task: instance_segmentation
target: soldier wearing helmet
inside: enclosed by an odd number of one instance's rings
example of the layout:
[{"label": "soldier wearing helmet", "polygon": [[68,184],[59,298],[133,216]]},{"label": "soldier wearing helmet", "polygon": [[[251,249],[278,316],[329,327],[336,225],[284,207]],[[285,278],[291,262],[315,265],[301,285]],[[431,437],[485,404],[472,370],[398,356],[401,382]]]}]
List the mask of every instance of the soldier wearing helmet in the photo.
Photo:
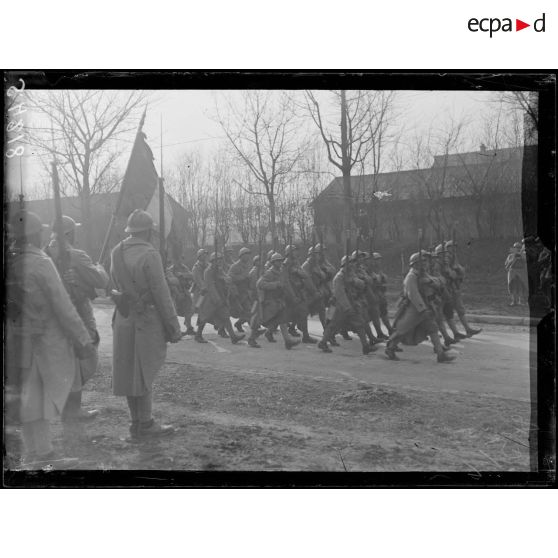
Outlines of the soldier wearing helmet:
[{"label": "soldier wearing helmet", "polygon": [[318,346],[323,352],[332,352],[327,343],[334,339],[336,333],[349,330],[354,331],[358,335],[361,342],[363,354],[368,354],[371,350],[367,340],[365,329],[366,324],[361,311],[355,298],[354,293],[362,290],[365,286],[364,281],[356,276],[354,268],[354,262],[348,255],[342,256],[340,269],[335,275],[333,281],[333,296],[335,303],[332,319],[326,326],[323,337]]},{"label": "soldier wearing helmet", "polygon": [[113,394],[127,397],[131,418],[130,434],[132,441],[171,434],[174,429],[170,426],[157,424],[152,417],[152,385],[166,358],[167,342],[177,343],[181,338],[181,331],[176,312],[165,277],[160,254],[151,243],[154,227],[152,215],[136,208],[129,217],[125,231],[131,235],[115,246],[111,253],[111,276],[112,282],[128,303],[123,304],[119,297],[113,323]]},{"label": "soldier wearing helmet", "polygon": [[[192,298],[194,312],[199,312],[199,307],[205,293],[204,276],[205,270],[208,264],[208,252],[202,248],[197,251],[196,260],[192,268],[192,284],[190,291]],[[203,342],[202,338],[196,334],[195,339],[199,342]],[[198,319],[197,325],[199,328],[199,317]]]},{"label": "soldier wearing helmet", "polygon": [[[388,306],[386,293],[387,289],[387,277],[382,268],[382,255],[378,252],[374,252],[370,260],[370,272],[372,279],[372,289],[377,298],[378,304],[378,314],[381,321],[387,330],[389,336],[392,332],[392,327],[389,321],[388,312]],[[388,336],[384,335],[380,325],[380,329],[374,324],[376,328],[379,340],[387,340]]]},{"label": "soldier wearing helmet", "polygon": [[320,320],[322,327],[325,328],[326,324],[326,311],[331,295],[331,290],[328,284],[327,275],[320,265],[318,257],[319,254],[312,245],[308,250],[306,261],[301,265],[302,269],[310,279],[314,287],[314,296],[309,302],[308,306],[309,314],[313,316],[317,314]]},{"label": "soldier wearing helmet", "polygon": [[433,284],[429,277],[424,275],[424,261],[426,257],[425,253],[416,253],[411,255],[409,262],[410,269],[404,280],[403,289],[403,296],[396,314],[393,325],[394,332],[390,335],[385,352],[389,360],[399,360],[395,353],[398,342],[408,345],[416,345],[423,341],[426,337],[430,337],[438,362],[451,362],[455,357],[446,353],[440,339],[432,305],[432,301],[434,294]]},{"label": "soldier wearing helmet", "polygon": [[287,256],[283,264],[283,271],[286,277],[287,291],[287,307],[291,325],[288,332],[292,335],[296,334],[295,326],[302,332],[302,343],[316,344],[318,341],[309,335],[308,328],[308,316],[310,303],[319,295],[309,274],[307,274],[299,264],[298,259],[298,248],[292,245],[287,247],[285,251]]},{"label": "soldier wearing helmet", "polygon": [[251,309],[252,305],[250,289],[251,251],[248,247],[244,247],[239,250],[239,259],[230,266],[228,273],[234,289],[234,294],[231,292],[231,316],[238,319],[233,326],[241,333],[245,333],[241,325],[245,322],[249,322],[251,315]]},{"label": "soldier wearing helmet", "polygon": [[257,281],[258,303],[254,309],[256,316],[258,316],[258,325],[260,324],[267,328],[266,336],[270,342],[274,341],[271,333],[274,328],[279,327],[284,340],[286,349],[290,349],[300,342],[291,336],[288,331],[288,325],[289,315],[287,309],[287,291],[288,287],[281,269],[284,258],[278,253],[274,253],[269,259],[270,266]]},{"label": "soldier wearing helmet", "polygon": [[203,343],[205,340],[202,335],[204,327],[206,323],[211,323],[222,337],[230,338],[232,343],[236,344],[244,338],[245,334],[236,334],[233,329],[230,319],[230,280],[224,269],[225,265],[223,256],[219,253],[213,252],[209,259],[209,265],[206,269],[204,275],[204,284],[206,292],[201,303],[199,313],[199,325],[196,334],[196,340]]},{"label": "soldier wearing helmet", "polygon": [[194,311],[191,292],[190,292],[193,282],[193,274],[180,257],[176,260],[167,268],[166,275],[167,282],[176,308],[177,315],[184,318],[184,325],[186,329],[183,335],[195,335],[195,331],[192,326],[191,321]]},{"label": "soldier wearing helmet", "polygon": [[477,329],[470,326],[466,317],[465,310],[462,300],[461,288],[465,274],[465,268],[458,262],[457,251],[457,242],[450,240],[445,243],[447,253],[447,273],[448,287],[452,298],[453,306],[461,322],[465,329],[466,335],[468,337],[474,336],[482,331],[482,329]]},{"label": "soldier wearing helmet", "polygon": [[91,301],[97,297],[96,289],[106,289],[109,281],[108,275],[101,264],[95,264],[86,252],[75,247],[76,241],[76,228],[81,225],[75,222],[70,216],[62,215],[63,249],[67,252],[69,263],[68,269],[61,269],[60,243],[57,234],[53,234],[51,240],[44,250],[55,262],[77,311],[88,330],[95,348],[95,354],[86,359],[77,359],[76,376],[69,396],[62,414],[62,420],[66,422],[73,421],[83,421],[92,419],[99,414],[97,410],[84,411],[81,407],[83,385],[98,371],[98,348],[100,339]]},{"label": "soldier wearing helmet", "polygon": [[5,329],[5,393],[15,392],[16,398],[6,398],[6,421],[15,419],[21,427],[27,462],[40,462],[39,467],[45,465],[55,458],[52,443],[50,424],[65,406],[76,375],[76,351],[83,357],[92,357],[95,351],[90,334],[70,298],[52,260],[41,248],[43,226],[39,217],[34,213],[22,210],[14,214],[10,222],[10,233],[14,241],[13,247],[7,258],[6,279],[5,285],[7,298]]}]

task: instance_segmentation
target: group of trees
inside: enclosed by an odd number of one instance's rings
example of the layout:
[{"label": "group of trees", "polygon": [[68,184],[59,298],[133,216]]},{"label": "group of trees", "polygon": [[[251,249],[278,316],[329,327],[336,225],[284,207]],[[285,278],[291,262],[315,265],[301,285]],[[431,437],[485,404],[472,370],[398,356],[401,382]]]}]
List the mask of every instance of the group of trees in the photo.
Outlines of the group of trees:
[{"label": "group of trees", "polygon": [[[224,133],[224,142],[208,156],[198,150],[189,150],[171,167],[165,170],[165,184],[168,192],[184,206],[187,216],[187,236],[194,247],[208,245],[216,234],[220,243],[228,243],[236,234],[244,243],[255,243],[265,240],[283,244],[296,238],[307,244],[313,234],[313,201],[337,173],[342,176],[342,188],[338,198],[342,208],[336,222],[341,237],[374,236],[378,207],[390,193],[383,190],[378,178],[383,170],[423,169],[434,168],[431,174],[419,172],[415,195],[427,201],[426,220],[437,233],[448,227],[442,209],[442,200],[451,189],[472,196],[477,202],[479,235],[483,234],[481,214],[494,187],[489,161],[483,174],[465,158],[461,160],[467,179],[456,183],[445,173],[450,156],[476,144],[486,146],[487,152],[505,146],[523,145],[523,114],[530,118],[536,131],[536,103],[526,94],[501,94],[487,112],[481,132],[471,140],[466,119],[445,118],[435,121],[427,134],[422,133],[403,142],[402,111],[394,91],[355,90],[290,92],[286,91],[248,90],[220,94],[215,107],[215,118]],[[38,149],[46,168],[54,157],[58,162],[63,194],[81,197],[82,221],[86,229],[91,226],[91,198],[94,194],[117,190],[122,173],[122,158],[132,145],[125,140],[136,127],[147,100],[143,92],[77,91],[34,92],[30,97],[30,105],[38,117],[29,131],[29,141]],[[356,188],[350,179],[361,176]]]}]

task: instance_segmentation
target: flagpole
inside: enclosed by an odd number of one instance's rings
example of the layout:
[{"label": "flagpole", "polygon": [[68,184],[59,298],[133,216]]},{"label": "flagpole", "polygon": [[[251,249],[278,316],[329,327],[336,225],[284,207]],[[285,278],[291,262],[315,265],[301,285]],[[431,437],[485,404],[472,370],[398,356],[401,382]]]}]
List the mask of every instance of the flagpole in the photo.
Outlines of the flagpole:
[{"label": "flagpole", "polygon": [[165,237],[165,194],[163,178],[163,142],[162,138],[163,132],[163,124],[162,113],[160,116],[160,167],[159,190],[159,229],[160,253],[164,269],[166,266]]},{"label": "flagpole", "polygon": [[[113,211],[109,225],[101,250],[98,260],[99,264],[103,262],[108,248],[108,244],[116,222],[116,217],[120,209],[122,203],[124,191],[124,180],[123,180],[118,199],[114,211]],[[147,106],[146,106],[140,121],[136,134],[132,150],[132,153],[139,135],[142,131],[146,115]],[[128,161],[124,177],[128,174],[130,163],[132,157],[130,157]]]}]

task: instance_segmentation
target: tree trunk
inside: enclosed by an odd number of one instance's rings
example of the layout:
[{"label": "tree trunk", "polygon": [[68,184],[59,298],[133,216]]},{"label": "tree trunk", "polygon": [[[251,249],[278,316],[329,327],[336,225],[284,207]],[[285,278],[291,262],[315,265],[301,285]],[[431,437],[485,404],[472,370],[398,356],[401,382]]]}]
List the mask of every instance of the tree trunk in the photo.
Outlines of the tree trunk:
[{"label": "tree trunk", "polygon": [[270,229],[273,249],[276,250],[278,249],[278,242],[276,226],[276,208],[274,196],[272,193],[267,195],[268,201],[270,214],[269,219]]},{"label": "tree trunk", "polygon": [[84,155],[82,192],[81,201],[81,210],[83,233],[82,237],[83,239],[83,249],[91,256],[92,239],[91,238],[91,197],[89,179],[90,152],[87,148]]}]

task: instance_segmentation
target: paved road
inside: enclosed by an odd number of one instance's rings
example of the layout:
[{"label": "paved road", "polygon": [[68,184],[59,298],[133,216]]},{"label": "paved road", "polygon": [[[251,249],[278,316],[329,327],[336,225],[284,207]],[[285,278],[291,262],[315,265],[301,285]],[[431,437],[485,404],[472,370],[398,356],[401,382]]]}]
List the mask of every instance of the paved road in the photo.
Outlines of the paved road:
[{"label": "paved road", "polygon": [[[453,346],[459,358],[451,364],[437,364],[431,346],[425,343],[417,347],[404,347],[400,363],[384,359],[383,346],[374,354],[363,356],[360,351],[360,344],[357,338],[352,341],[342,341],[342,345],[331,354],[322,353],[313,345],[300,345],[289,351],[285,350],[279,334],[277,343],[271,344],[261,337],[262,350],[249,349],[245,341],[233,346],[228,340],[218,337],[212,326],[207,326],[204,335],[210,343],[204,345],[196,343],[191,337],[185,337],[181,342],[169,346],[167,361],[195,365],[221,371],[242,370],[251,375],[272,374],[312,377],[319,381],[354,381],[377,385],[402,386],[431,391],[443,391],[472,392],[519,400],[530,400],[529,356],[534,357],[529,351],[530,334],[527,328],[514,328],[487,324],[480,335]],[[111,317],[113,308],[98,305],[95,310],[101,336],[101,352],[109,356],[112,349]],[[318,337],[322,327],[317,320],[311,320],[310,332]]]}]

